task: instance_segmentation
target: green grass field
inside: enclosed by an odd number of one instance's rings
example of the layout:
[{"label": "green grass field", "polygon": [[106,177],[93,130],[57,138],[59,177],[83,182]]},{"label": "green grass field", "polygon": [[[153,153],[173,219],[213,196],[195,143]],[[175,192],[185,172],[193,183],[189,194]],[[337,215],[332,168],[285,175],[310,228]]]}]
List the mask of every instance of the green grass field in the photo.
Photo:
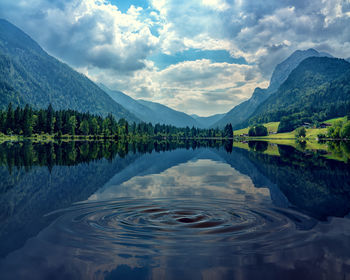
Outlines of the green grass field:
[{"label": "green grass field", "polygon": [[[253,139],[295,139],[295,130],[291,132],[283,133],[276,133],[278,128],[279,122],[271,122],[269,123],[263,124],[268,130],[269,134],[268,136],[258,137],[251,138]],[[313,140],[317,139],[317,135],[322,134],[327,134],[327,128],[308,128],[310,129],[306,129],[306,138],[312,140]],[[325,121],[324,122],[324,123],[328,123],[333,125],[335,122],[340,121],[346,122],[347,121],[346,117],[339,117],[341,118],[336,118]],[[233,133],[234,136],[238,136],[244,134],[248,134],[248,132],[249,128],[243,128],[245,129],[235,130]]]},{"label": "green grass field", "polygon": [[[308,128],[310,129],[306,129],[306,138],[311,140],[315,140],[316,139],[318,134],[326,134],[327,132],[327,128]],[[295,136],[296,133],[295,130],[291,132],[283,133],[271,134],[267,136],[260,138],[279,139],[293,139],[297,138]]]},{"label": "green grass field", "polygon": [[328,123],[333,125],[336,121],[340,121],[345,122],[347,121],[347,117],[339,117],[341,118],[336,118],[325,121],[324,122],[324,123]]},{"label": "green grass field", "polygon": [[[269,133],[273,132],[277,132],[278,127],[279,123],[280,122],[269,122],[271,123],[267,123],[263,125],[267,128]],[[248,134],[248,132],[249,128],[243,128],[245,129],[236,130],[232,133],[234,133],[234,136],[238,136],[244,134]]]}]

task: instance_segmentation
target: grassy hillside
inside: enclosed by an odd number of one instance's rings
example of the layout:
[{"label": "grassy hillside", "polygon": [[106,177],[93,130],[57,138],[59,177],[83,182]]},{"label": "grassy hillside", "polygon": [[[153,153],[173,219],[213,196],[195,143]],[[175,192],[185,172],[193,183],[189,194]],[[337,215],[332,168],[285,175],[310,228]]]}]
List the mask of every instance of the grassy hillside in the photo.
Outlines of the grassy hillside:
[{"label": "grassy hillside", "polygon": [[340,121],[345,122],[347,121],[347,117],[346,116],[344,117],[340,117],[331,119],[324,121],[324,123],[328,123],[333,125],[336,123],[334,122]]},{"label": "grassy hillside", "polygon": [[[269,135],[267,136],[260,137],[256,137],[254,138],[269,139],[293,139],[297,138],[295,136],[296,130],[289,132],[280,133],[276,133],[279,125],[279,122],[269,122],[271,123],[262,124],[268,129]],[[327,134],[327,132],[328,128],[306,128],[306,137],[304,138],[311,139],[316,139],[318,134]],[[335,118],[324,121],[324,123],[334,124],[338,121],[346,122],[347,121],[347,117],[337,117],[339,118]],[[234,136],[238,136],[244,134],[248,134],[249,127],[246,127],[246,128],[233,131]]]}]

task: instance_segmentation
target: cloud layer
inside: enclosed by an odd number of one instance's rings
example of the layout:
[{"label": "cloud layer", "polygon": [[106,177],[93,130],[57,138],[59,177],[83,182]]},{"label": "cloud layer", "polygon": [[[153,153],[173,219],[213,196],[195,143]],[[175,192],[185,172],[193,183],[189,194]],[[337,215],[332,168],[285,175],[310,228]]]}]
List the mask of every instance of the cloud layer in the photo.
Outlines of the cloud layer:
[{"label": "cloud layer", "polygon": [[[0,4],[0,16],[16,24],[36,40],[51,54],[66,62],[96,81],[103,82],[112,88],[124,91],[134,97],[157,101],[174,108],[190,113],[205,115],[227,111],[250,96],[256,86],[266,87],[271,74],[276,65],[297,49],[315,48],[319,51],[326,51],[338,57],[350,57],[350,0],[312,0],[308,1],[294,0],[281,1],[277,0],[256,1],[240,0],[163,0],[123,1],[123,7],[118,8],[118,1],[90,0],[3,0]],[[171,62],[158,69],[159,62],[153,59],[165,57]],[[222,53],[222,58],[210,59],[209,51]],[[227,59],[228,53],[233,59]]]},{"label": "cloud layer", "polygon": [[1,16],[7,18],[17,24],[27,32],[52,54],[76,67],[96,67],[100,69],[113,69],[124,73],[136,71],[145,67],[145,59],[158,44],[158,38],[152,35],[150,31],[150,22],[142,19],[142,9],[131,6],[127,12],[123,13],[115,6],[103,1],[86,0],[82,1],[78,0],[64,1],[41,0],[37,1],[32,0],[15,2],[4,0],[1,5]]}]

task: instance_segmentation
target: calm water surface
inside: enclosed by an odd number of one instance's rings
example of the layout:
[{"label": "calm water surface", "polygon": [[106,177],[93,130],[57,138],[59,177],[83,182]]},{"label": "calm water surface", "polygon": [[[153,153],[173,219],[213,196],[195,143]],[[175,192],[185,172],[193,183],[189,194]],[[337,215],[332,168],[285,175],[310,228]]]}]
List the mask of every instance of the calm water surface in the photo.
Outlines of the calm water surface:
[{"label": "calm water surface", "polygon": [[350,164],[328,159],[326,154],[284,146],[271,146],[254,143],[247,149],[232,147],[232,143],[223,144],[207,143],[123,145],[110,143],[78,143],[45,144],[18,143],[1,145],[0,170],[0,223],[0,279],[350,279]]}]

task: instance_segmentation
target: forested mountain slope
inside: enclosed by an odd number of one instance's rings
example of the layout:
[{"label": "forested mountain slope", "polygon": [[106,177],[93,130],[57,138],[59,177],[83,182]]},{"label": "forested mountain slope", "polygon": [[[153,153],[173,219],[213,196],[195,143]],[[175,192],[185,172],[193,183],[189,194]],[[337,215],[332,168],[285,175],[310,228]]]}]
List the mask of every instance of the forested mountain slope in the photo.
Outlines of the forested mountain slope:
[{"label": "forested mountain slope", "polygon": [[277,92],[273,94],[257,108],[253,115],[243,125],[247,125],[255,123],[263,123],[273,121],[281,121],[279,132],[290,131],[305,121],[311,122],[320,121],[334,117],[346,115],[350,110],[350,63],[342,59],[323,57],[312,57],[306,59],[290,74],[288,78],[280,87]]},{"label": "forested mountain slope", "polygon": [[95,84],[85,76],[77,72],[67,65],[61,62],[49,55],[32,39],[29,36],[6,20],[0,19],[0,108],[5,108],[10,101],[15,105],[19,105],[29,104],[37,108],[47,108],[50,102],[55,110],[62,109],[71,109],[103,115],[111,113],[118,118],[125,118],[132,121],[137,121],[137,118],[117,103]]}]

